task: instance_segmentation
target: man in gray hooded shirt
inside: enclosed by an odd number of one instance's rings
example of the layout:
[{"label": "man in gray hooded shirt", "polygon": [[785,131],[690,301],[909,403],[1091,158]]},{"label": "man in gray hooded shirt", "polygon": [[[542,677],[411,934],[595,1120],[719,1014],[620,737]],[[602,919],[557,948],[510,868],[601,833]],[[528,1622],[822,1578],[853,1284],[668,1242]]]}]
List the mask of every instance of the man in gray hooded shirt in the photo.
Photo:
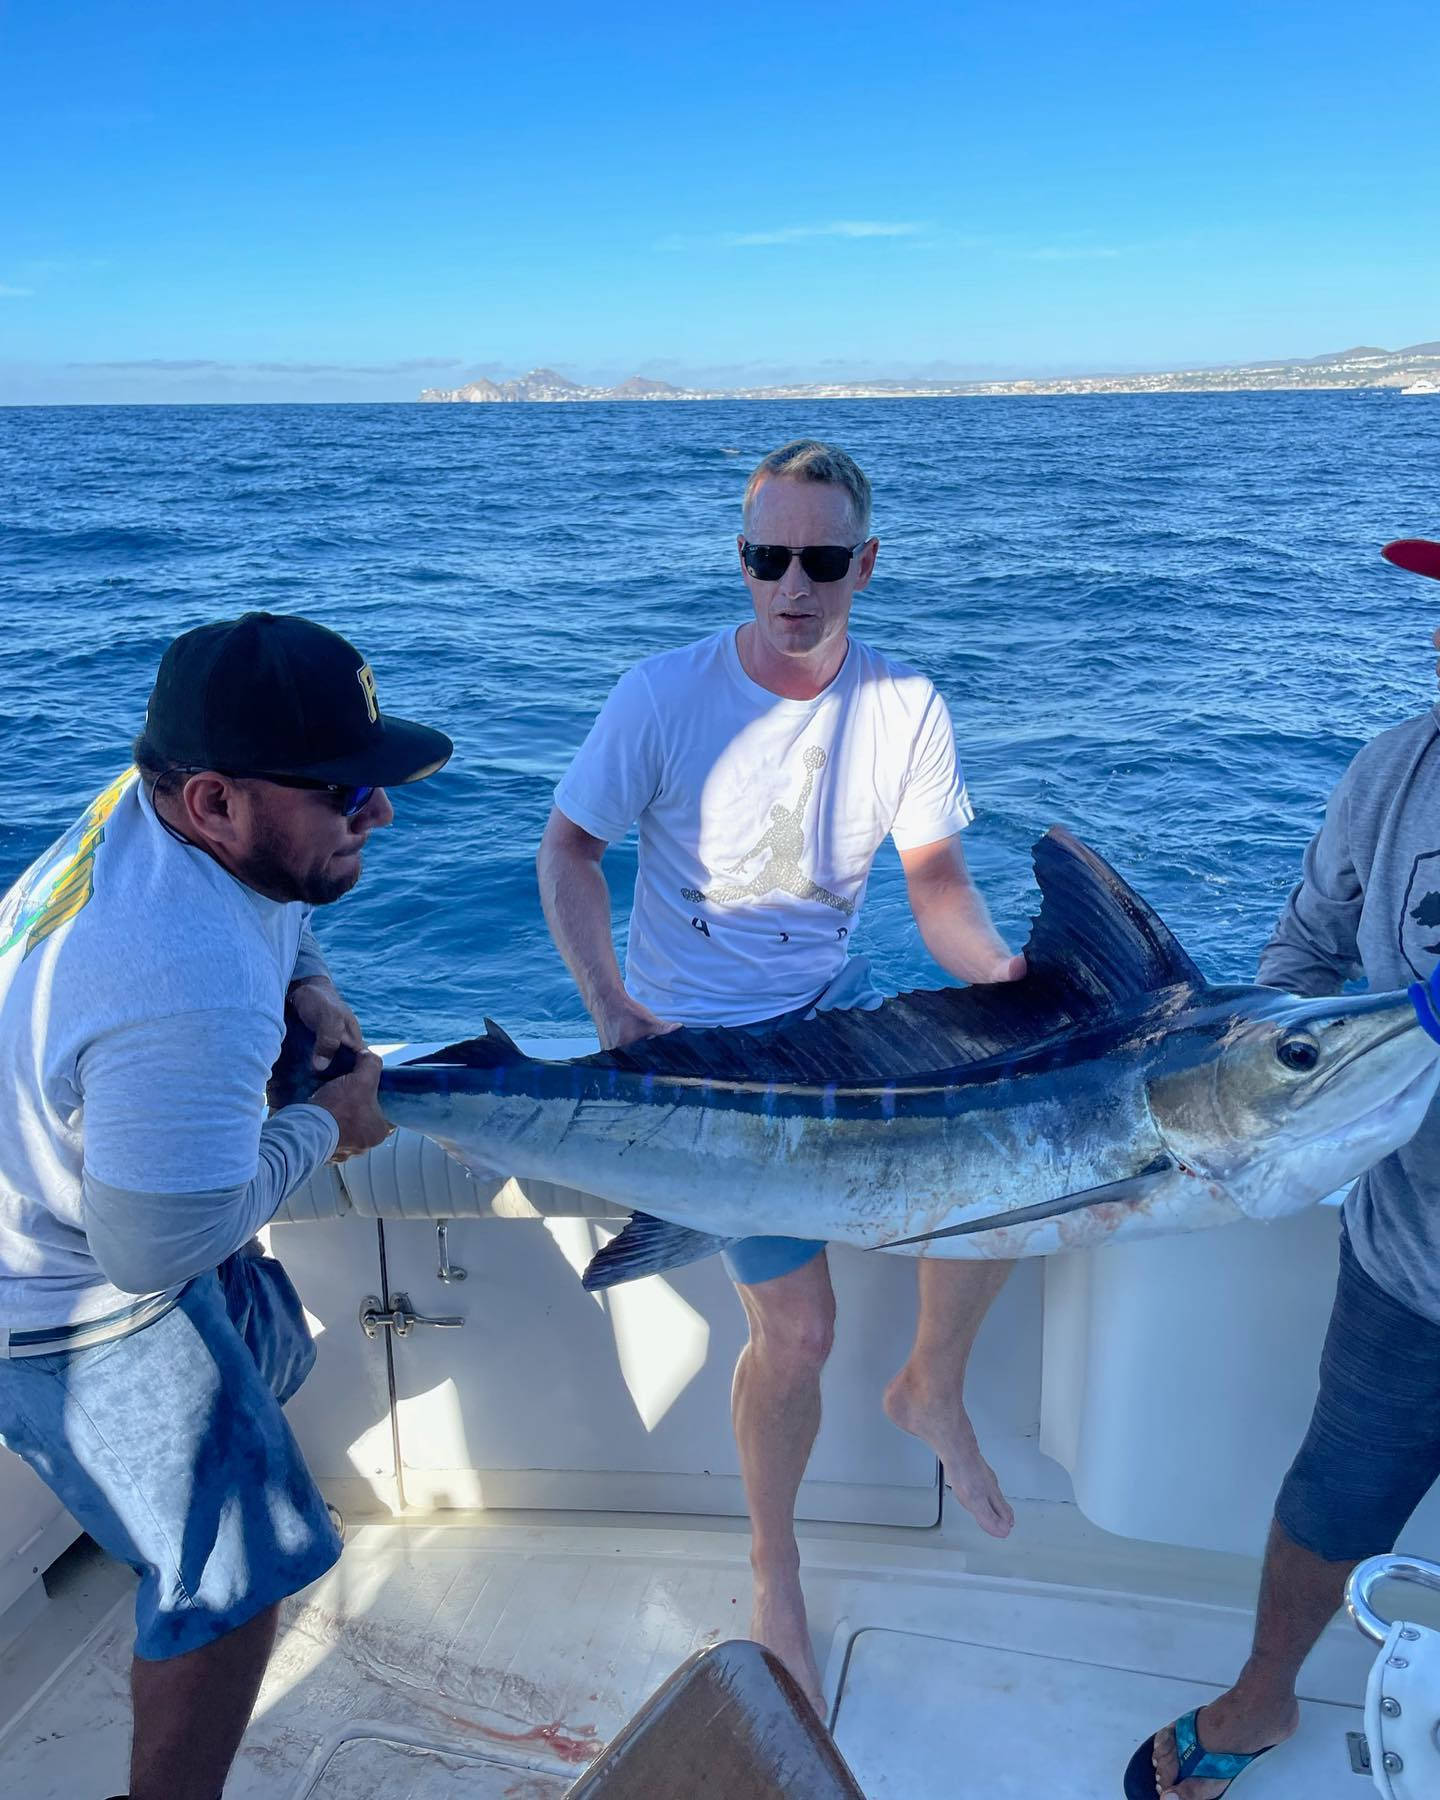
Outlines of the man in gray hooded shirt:
[{"label": "man in gray hooded shirt", "polygon": [[[1259,962],[1260,982],[1308,997],[1337,993],[1346,979],[1364,977],[1373,992],[1397,990],[1428,978],[1440,959],[1440,712],[1440,706],[1379,735],[1358,753],[1330,798],[1323,826],[1306,850],[1302,880],[1293,891]],[[1344,1219],[1352,1251],[1366,1275],[1392,1297],[1440,1329],[1440,1109],[1432,1108],[1412,1140],[1363,1174],[1344,1202]]]},{"label": "man in gray hooded shirt", "polygon": [[[1250,1760],[1293,1734],[1300,1720],[1295,1688],[1301,1666],[1341,1603],[1348,1574],[1362,1559],[1389,1551],[1408,1517],[1440,1474],[1440,1109],[1436,1104],[1410,1142],[1362,1175],[1344,1203],[1339,1283],[1321,1364],[1319,1395],[1307,1437],[1280,1490],[1264,1565],[1252,1653],[1234,1688],[1140,1746],[1126,1774],[1126,1794],[1134,1800],[1217,1800]],[[1440,706],[1382,733],[1359,752],[1330,796],[1323,825],[1305,852],[1302,873],[1259,960],[1260,982],[1310,997],[1339,993],[1347,980],[1361,977],[1378,993],[1427,981],[1440,962]],[[1409,539],[1386,548],[1387,559],[1440,580],[1440,544]]]}]

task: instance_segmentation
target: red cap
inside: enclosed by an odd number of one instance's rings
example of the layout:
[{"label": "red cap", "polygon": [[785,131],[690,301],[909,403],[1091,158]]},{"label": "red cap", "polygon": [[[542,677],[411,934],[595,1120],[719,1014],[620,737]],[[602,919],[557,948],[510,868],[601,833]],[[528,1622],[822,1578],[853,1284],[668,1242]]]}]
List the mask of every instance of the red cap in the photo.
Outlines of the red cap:
[{"label": "red cap", "polygon": [[1396,540],[1383,547],[1381,554],[1389,562],[1408,571],[1440,580],[1440,542],[1418,538]]}]

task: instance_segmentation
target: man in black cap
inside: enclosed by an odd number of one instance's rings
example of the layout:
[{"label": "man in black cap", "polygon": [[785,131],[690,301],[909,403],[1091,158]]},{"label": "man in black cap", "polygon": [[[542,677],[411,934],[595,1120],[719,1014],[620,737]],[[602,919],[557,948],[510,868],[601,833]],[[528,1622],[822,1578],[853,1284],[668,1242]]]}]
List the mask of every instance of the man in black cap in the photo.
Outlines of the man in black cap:
[{"label": "man in black cap", "polygon": [[[249,1717],[273,1643],[279,1603],[333,1565],[341,1544],[280,1410],[314,1363],[300,1300],[279,1265],[251,1241],[284,1199],[322,1164],[378,1145],[389,1129],[376,1104],[379,1064],[329,977],[308,925],[310,909],[336,900],[358,881],[365,839],[394,816],[385,789],[433,774],[452,752],[442,733],[381,713],[371,668],[346,640],[307,620],[258,613],[184,633],[165,653],[130,769],[0,902],[0,1442],[22,1455],[88,1532],[139,1573],[130,1800],[217,1800]],[[286,1005],[315,1031],[320,1066],[343,1044],[357,1054],[355,1070],[265,1118],[265,1082],[282,1043]]]}]

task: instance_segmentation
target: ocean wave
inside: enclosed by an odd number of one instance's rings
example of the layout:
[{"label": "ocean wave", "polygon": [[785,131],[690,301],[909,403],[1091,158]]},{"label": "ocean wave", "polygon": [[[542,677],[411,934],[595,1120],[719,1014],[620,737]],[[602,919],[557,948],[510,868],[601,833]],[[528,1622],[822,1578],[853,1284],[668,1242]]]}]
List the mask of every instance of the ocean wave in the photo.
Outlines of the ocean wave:
[{"label": "ocean wave", "polygon": [[190,553],[204,545],[200,535],[167,528],[137,525],[101,524],[82,526],[31,526],[0,523],[0,556],[7,558],[32,558],[49,562],[62,569],[81,558],[102,561],[147,559]]},{"label": "ocean wave", "polygon": [[[396,826],[373,839],[364,883],[318,922],[328,953],[371,1029],[405,1037],[461,1035],[486,1011],[517,1027],[581,1019],[573,986],[543,929],[532,864],[553,786],[616,678],[636,659],[747,616],[732,543],[747,469],[778,441],[817,433],[849,447],[875,480],[880,562],[854,613],[857,632],[932,675],[950,705],[979,816],[966,846],[999,924],[1017,942],[1035,905],[1028,847],[1051,821],[1069,822],[1132,878],[1211,973],[1244,978],[1291,882],[1328,790],[1361,741],[1435,699],[1424,595],[1377,558],[1385,538],[1428,528],[1440,417],[1317,394],[1094,405],[1055,401],[766,403],[634,408],[517,407],[457,422],[442,408],[17,409],[0,415],[0,472],[9,500],[0,535],[0,619],[7,655],[0,885],[7,885],[124,762],[164,643],[185,626],[258,606],[308,614],[354,638],[374,666],[386,708],[439,723],[457,739],[457,757],[440,778],[398,796]],[[899,862],[885,851],[872,881],[862,944],[892,987],[937,979],[910,920]],[[623,930],[634,843],[612,847],[606,866]]]}]

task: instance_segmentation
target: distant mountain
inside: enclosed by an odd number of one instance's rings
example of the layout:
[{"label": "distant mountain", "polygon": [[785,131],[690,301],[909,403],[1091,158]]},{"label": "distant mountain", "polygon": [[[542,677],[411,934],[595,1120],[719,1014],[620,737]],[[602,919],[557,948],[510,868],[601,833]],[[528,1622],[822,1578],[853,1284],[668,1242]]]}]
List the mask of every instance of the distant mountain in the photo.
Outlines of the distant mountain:
[{"label": "distant mountain", "polygon": [[420,396],[421,401],[447,403],[500,403],[599,400],[659,399],[683,396],[684,391],[668,383],[635,375],[611,389],[583,386],[552,369],[540,367],[519,378],[498,383],[485,378],[479,378],[454,389],[425,389]]},{"label": "distant mountain", "polygon": [[1372,346],[1358,346],[1343,351],[1306,359],[1293,359],[1298,366],[1317,366],[1350,362],[1368,359],[1383,358],[1392,353],[1384,349]]},{"label": "distant mountain", "polygon": [[420,397],[423,401],[440,400],[467,402],[503,401],[508,397],[499,385],[487,379],[480,378],[453,390],[428,389],[423,391]]},{"label": "distant mountain", "polygon": [[609,391],[612,398],[645,398],[676,395],[684,391],[666,382],[636,375],[626,379]]},{"label": "distant mountain", "polygon": [[453,389],[426,389],[420,400],[443,403],[494,403],[694,400],[724,398],[819,400],[833,398],[930,397],[1295,390],[1400,390],[1420,384],[1421,392],[1440,377],[1440,339],[1393,351],[1367,345],[1307,358],[1274,359],[1243,365],[1196,367],[1175,371],[1031,378],[952,380],[885,379],[794,383],[744,389],[687,389],[636,374],[610,389],[582,385],[550,368],[536,368],[520,378],[499,382],[482,377]]}]

